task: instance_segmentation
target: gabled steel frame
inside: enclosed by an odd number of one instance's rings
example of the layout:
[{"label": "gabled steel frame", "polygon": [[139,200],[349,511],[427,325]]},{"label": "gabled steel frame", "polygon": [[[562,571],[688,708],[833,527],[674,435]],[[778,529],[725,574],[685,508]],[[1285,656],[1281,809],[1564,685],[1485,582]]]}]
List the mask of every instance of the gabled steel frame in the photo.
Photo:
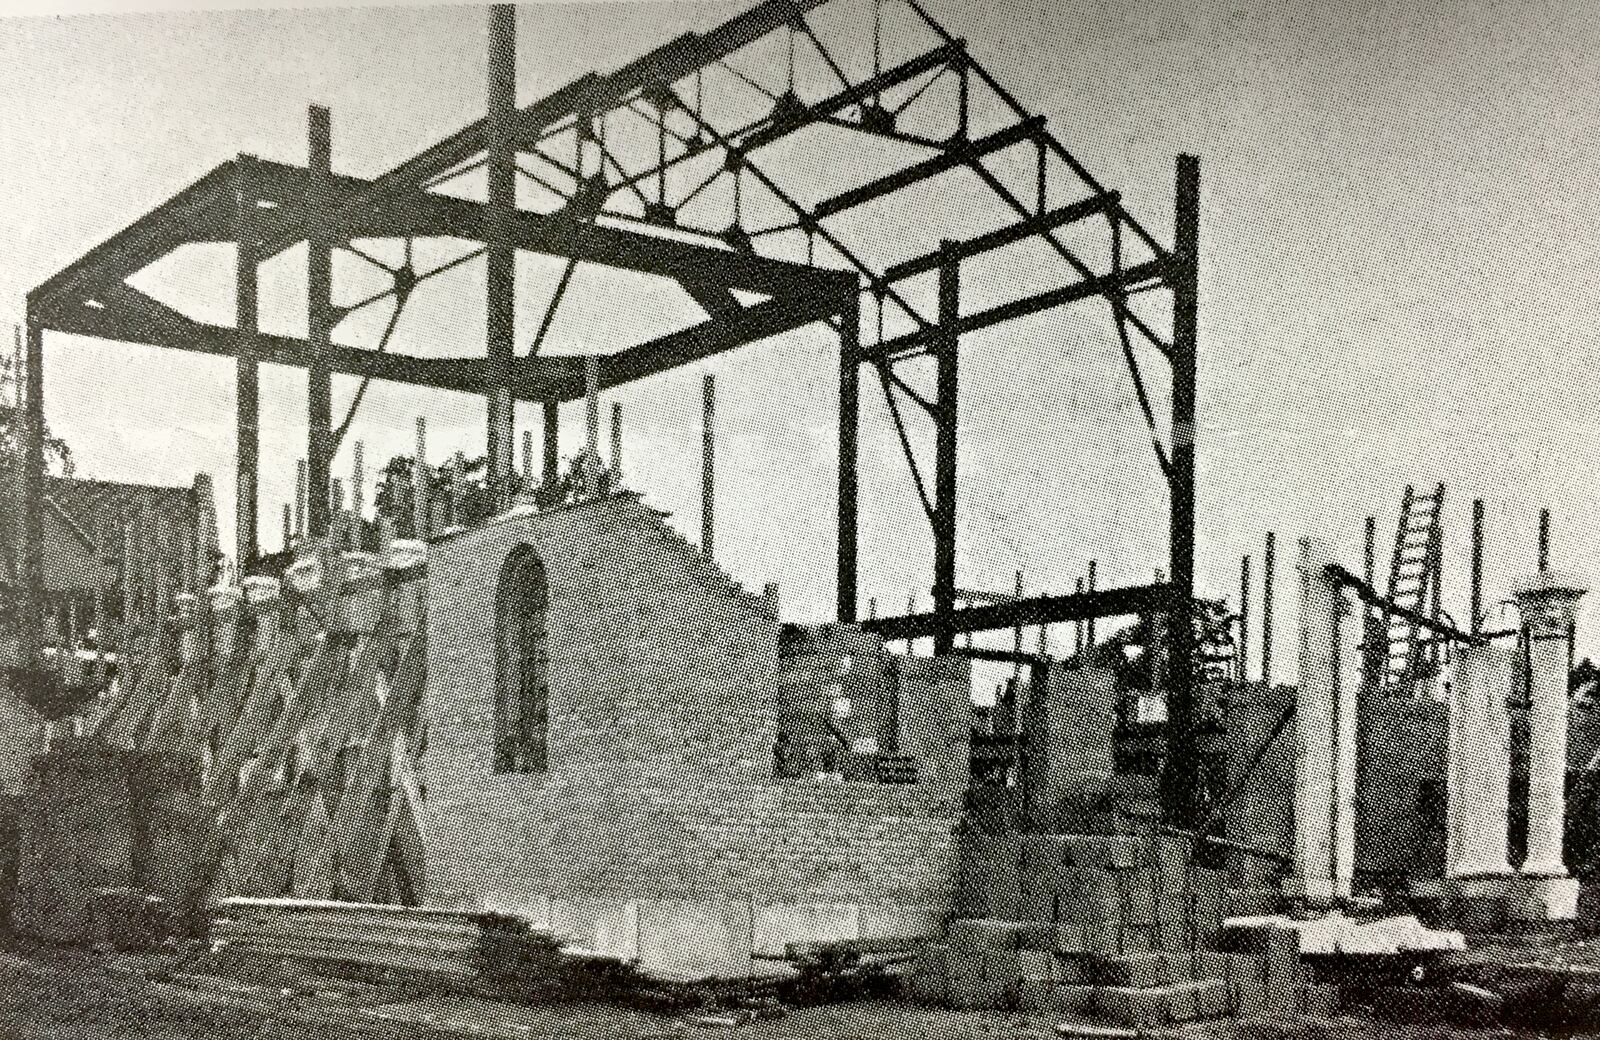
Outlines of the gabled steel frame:
[{"label": "gabled steel frame", "polygon": [[[1172,616],[1167,807],[1178,821],[1197,819],[1193,726],[1192,629],[1199,178],[1195,159],[1179,157],[1174,244],[1161,244],[1057,139],[915,0],[828,0],[830,9],[857,8],[871,21],[840,30],[874,42],[871,74],[852,76],[836,58],[817,17],[826,0],[766,0],[712,32],[683,36],[608,75],[589,74],[520,109],[514,106],[513,9],[497,7],[491,25],[490,92],[487,116],[371,180],[332,174],[327,113],[314,110],[306,169],[242,156],[219,167],[29,293],[27,370],[30,403],[28,560],[37,569],[40,539],[42,335],[45,329],[235,357],[240,370],[240,562],[254,550],[255,374],[260,361],[301,366],[311,375],[311,503],[326,502],[326,468],[343,427],[333,427],[325,393],[331,372],[485,394],[491,479],[497,486],[510,475],[510,402],[544,403],[547,474],[552,467],[554,408],[584,394],[583,360],[538,354],[577,262],[658,274],[677,281],[707,314],[704,322],[603,359],[599,385],[615,386],[821,320],[840,335],[837,610],[841,622],[856,620],[858,594],[858,477],[860,370],[867,365],[879,382],[934,538],[932,614],[879,621],[877,627],[933,637],[938,650],[950,650],[955,631],[988,622],[955,616],[956,421],[962,336],[1047,310],[1092,299],[1104,302],[1170,496],[1170,582],[1131,597],[1115,589],[1013,607],[1014,616],[1109,616],[1160,601]],[[393,321],[372,349],[336,345],[331,333],[349,313],[392,297],[395,318],[417,285],[481,254],[489,268],[487,350],[479,358],[413,358],[387,351]],[[959,170],[1012,222],[913,256],[851,246],[838,219]],[[806,202],[760,152],[817,126],[922,149],[926,156],[818,201]],[[198,322],[131,288],[125,279],[187,242],[240,242],[237,328]],[[1060,285],[1006,302],[963,312],[962,265],[1030,241],[1041,245],[1070,272]],[[311,319],[306,340],[262,333],[255,325],[255,276],[260,264],[304,240],[311,256]],[[510,341],[510,259],[519,248],[569,260],[531,350],[518,357]],[[332,303],[327,260],[338,248],[388,272],[390,290],[339,308]],[[888,3],[904,4],[928,45],[902,60],[886,60],[883,21]],[[483,243],[481,249],[432,270],[417,271],[410,261],[410,239],[450,236]],[[1137,356],[1151,349],[1171,367],[1171,414],[1159,420]],[[905,115],[954,82],[948,133],[918,132]],[[1029,199],[987,165],[1007,151],[1032,153],[1038,177]],[[902,404],[924,413],[934,429],[933,487],[925,482]],[[770,67],[752,68],[745,56],[775,40],[787,42],[787,83],[773,87]],[[362,249],[359,239],[405,238],[408,258],[398,267]],[[1108,261],[1092,264],[1065,236],[1099,227]],[[482,167],[487,173],[487,200],[477,203],[445,192]],[[907,284],[930,272],[938,279],[934,314],[915,306]],[[1170,293],[1170,334],[1137,301],[1145,293]],[[925,355],[935,362],[933,391],[918,388],[902,366]],[[764,107],[752,117],[733,119],[718,103],[739,91]],[[758,228],[746,213],[752,192],[786,216]],[[826,72],[828,88],[796,80],[800,60]],[[983,128],[972,115],[981,95],[1002,123]],[[784,258],[778,241],[803,235],[805,259]],[[530,207],[516,204],[517,184],[537,197]]]}]

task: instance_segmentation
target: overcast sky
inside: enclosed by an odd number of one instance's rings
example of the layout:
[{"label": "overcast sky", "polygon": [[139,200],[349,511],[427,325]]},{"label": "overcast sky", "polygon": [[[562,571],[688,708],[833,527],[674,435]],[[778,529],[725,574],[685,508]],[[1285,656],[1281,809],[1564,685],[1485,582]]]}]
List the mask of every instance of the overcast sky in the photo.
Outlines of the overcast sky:
[{"label": "overcast sky", "polygon": [[[1448,485],[1447,608],[1465,617],[1469,500],[1488,500],[1491,600],[1533,565],[1537,509],[1554,510],[1555,564],[1592,580],[1600,575],[1592,459],[1597,177],[1594,53],[1600,52],[1600,15],[1587,2],[1420,3],[1380,0],[989,4],[934,0],[932,11],[1163,239],[1170,236],[1174,155],[1198,153],[1204,182],[1200,415],[1200,578],[1204,592],[1236,596],[1239,559],[1274,529],[1280,540],[1278,662],[1291,672],[1294,539],[1324,536],[1359,568],[1361,518],[1376,512],[1386,555],[1403,485]],[[475,118],[483,108],[486,10],[461,6],[12,18],[0,24],[0,180],[9,214],[0,224],[0,310],[20,319],[24,292],[124,224],[239,151],[303,163],[306,104],[332,106],[337,170],[372,176]],[[1106,326],[1095,312],[1034,321],[966,347],[960,583],[1005,588],[1020,567],[1031,590],[1066,590],[1094,557],[1107,584],[1146,581],[1163,562],[1164,505],[1125,376],[1115,368]],[[828,339],[811,330],[626,390],[628,481],[697,534],[699,372],[719,373],[719,558],[751,587],[779,580],[789,614],[821,618],[831,607],[835,370]],[[53,336],[47,340],[47,414],[89,475],[182,484],[203,469],[216,475],[231,543],[233,371],[225,362]],[[687,30],[712,28],[743,6],[654,3],[520,7],[519,99],[523,104],[590,69],[607,70]],[[868,382],[863,593],[895,613],[913,590],[926,606],[929,548],[875,386]],[[433,454],[481,450],[481,403],[462,396],[376,388],[355,424],[370,465],[409,447],[413,416],[430,415]],[[264,380],[263,544],[273,549],[303,442],[303,378],[270,370]],[[644,338],[648,324],[598,283],[561,318],[565,351]],[[168,271],[164,297],[204,312],[207,293],[232,308],[225,267],[214,255]],[[482,315],[471,273],[429,302]],[[560,266],[528,261],[520,274],[531,298],[547,297]],[[1587,610],[1580,654],[1593,651],[1597,595]],[[408,348],[427,352],[438,327],[420,324]],[[568,408],[566,444],[581,436],[581,408]],[[289,268],[265,278],[280,289],[294,281]],[[354,387],[336,382],[336,411]]]}]

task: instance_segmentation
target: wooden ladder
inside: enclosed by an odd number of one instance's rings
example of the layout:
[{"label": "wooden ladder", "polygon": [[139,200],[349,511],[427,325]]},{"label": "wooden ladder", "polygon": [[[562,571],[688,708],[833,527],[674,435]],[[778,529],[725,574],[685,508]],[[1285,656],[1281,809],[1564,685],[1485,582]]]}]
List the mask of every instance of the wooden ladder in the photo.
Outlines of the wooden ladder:
[{"label": "wooden ladder", "polygon": [[[1405,489],[1395,544],[1388,591],[1389,601],[1419,614],[1437,615],[1441,550],[1441,520],[1445,487],[1441,482],[1432,494],[1419,495],[1409,484]],[[1387,653],[1382,685],[1393,694],[1404,694],[1421,672],[1428,647],[1419,623],[1396,614],[1389,614],[1387,624]]]}]

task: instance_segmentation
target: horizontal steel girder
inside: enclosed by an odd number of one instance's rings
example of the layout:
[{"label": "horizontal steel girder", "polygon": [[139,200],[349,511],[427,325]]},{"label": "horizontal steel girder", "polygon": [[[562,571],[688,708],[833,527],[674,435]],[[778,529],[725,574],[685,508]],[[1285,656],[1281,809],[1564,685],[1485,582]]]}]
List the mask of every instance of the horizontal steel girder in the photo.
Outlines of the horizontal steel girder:
[{"label": "horizontal steel girder", "polygon": [[[838,281],[830,295],[773,298],[600,359],[600,386],[614,387],[838,315],[858,293],[853,277]],[[59,332],[235,358],[243,338],[232,328],[195,321],[124,285],[106,292],[100,306],[63,307],[52,314],[47,328]],[[486,386],[487,361],[480,358],[426,358],[334,345],[329,362],[331,371],[342,374],[464,392],[479,392]],[[584,396],[583,358],[574,356],[537,356],[516,358],[514,391],[520,400],[574,400]],[[310,349],[304,339],[262,333],[250,338],[250,346],[259,361],[304,368],[310,365]]]},{"label": "horizontal steel girder", "polygon": [[889,640],[923,638],[943,632],[956,633],[989,631],[1086,619],[1167,611],[1170,607],[1173,590],[1168,582],[1053,596],[1033,597],[1002,603],[953,610],[943,619],[934,612],[872,619],[861,622],[861,627]]},{"label": "horizontal steel girder", "polygon": [[[583,221],[564,214],[544,215],[518,209],[513,218],[513,239],[518,249],[666,277],[684,283],[697,298],[709,296],[705,290],[741,289],[769,295],[829,295],[851,275],[743,252]],[[95,298],[186,243],[233,242],[232,215],[235,162],[226,162],[34,289],[29,300],[45,314]],[[433,193],[393,202],[388,208],[363,210],[348,217],[344,237],[449,237],[481,241],[485,224],[483,204]],[[258,195],[272,207],[260,210],[262,223],[297,240],[304,235],[303,199],[308,178],[305,168],[252,160]],[[335,177],[335,189],[340,199],[355,198],[371,184],[357,177]]]}]

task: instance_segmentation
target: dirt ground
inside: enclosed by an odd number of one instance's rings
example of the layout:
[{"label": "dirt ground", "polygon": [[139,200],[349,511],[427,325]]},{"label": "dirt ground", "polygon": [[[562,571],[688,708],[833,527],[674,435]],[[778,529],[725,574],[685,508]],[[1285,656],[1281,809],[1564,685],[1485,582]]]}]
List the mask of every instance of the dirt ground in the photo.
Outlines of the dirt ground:
[{"label": "dirt ground", "polygon": [[[348,1037],[495,1040],[534,1040],[581,1037],[645,1040],[706,1040],[712,1036],[740,1040],[1043,1040],[1056,1036],[1057,1020],[1015,1014],[964,1012],[879,1001],[792,1010],[786,1017],[730,1028],[696,1027],[684,1018],[598,1005],[524,1006],[472,997],[341,987],[319,992],[193,973],[173,958],[102,957],[82,951],[0,950],[0,1040],[107,1040],[124,1037],[163,1040],[333,1040]],[[1538,1035],[1489,1030],[1404,1026],[1345,1015],[1336,1019],[1192,1026],[1171,1033],[1196,1040],[1486,1040]]]}]

